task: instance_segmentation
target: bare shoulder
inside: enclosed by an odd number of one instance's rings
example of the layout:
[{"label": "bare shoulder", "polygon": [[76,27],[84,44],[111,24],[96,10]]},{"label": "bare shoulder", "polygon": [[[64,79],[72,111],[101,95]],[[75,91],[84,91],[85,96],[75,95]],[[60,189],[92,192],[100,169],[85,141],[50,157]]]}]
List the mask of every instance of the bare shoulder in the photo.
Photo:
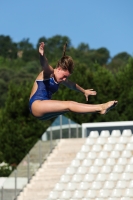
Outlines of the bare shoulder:
[{"label": "bare shoulder", "polygon": [[41,71],[36,78],[36,80],[43,80],[43,71]]},{"label": "bare shoulder", "polygon": [[36,80],[42,80],[50,78],[53,74],[54,73],[54,69],[50,66],[51,68],[49,72],[41,71],[36,78]]},{"label": "bare shoulder", "polygon": [[50,65],[49,66],[51,73],[55,72],[54,71],[54,68]]}]

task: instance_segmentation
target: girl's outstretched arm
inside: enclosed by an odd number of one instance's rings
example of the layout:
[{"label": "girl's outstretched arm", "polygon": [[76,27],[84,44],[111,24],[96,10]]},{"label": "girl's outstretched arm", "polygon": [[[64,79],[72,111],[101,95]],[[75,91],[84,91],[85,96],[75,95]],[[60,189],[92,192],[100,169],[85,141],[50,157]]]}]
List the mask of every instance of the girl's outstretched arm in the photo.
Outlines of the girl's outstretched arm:
[{"label": "girl's outstretched arm", "polygon": [[44,53],[44,46],[45,46],[44,42],[41,42],[39,45],[39,49],[40,63],[42,67],[42,69],[44,73],[44,78],[49,78],[52,73],[53,73],[53,69],[48,63],[48,61]]},{"label": "girl's outstretched arm", "polygon": [[85,89],[80,86],[77,84],[67,79],[61,83],[71,89],[81,92],[85,95],[86,99],[87,102],[88,100],[88,96],[91,95],[96,95],[96,91],[95,91],[92,89]]}]

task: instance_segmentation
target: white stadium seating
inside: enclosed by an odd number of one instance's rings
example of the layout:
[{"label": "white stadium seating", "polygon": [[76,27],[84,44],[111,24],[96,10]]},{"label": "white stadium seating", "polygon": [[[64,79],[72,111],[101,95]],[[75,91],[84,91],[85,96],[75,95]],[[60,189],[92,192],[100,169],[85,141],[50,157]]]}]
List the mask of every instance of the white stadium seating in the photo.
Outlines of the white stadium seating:
[{"label": "white stadium seating", "polygon": [[68,166],[66,168],[64,172],[49,194],[46,200],[51,200],[55,199],[60,200],[113,200],[133,200],[133,135],[131,129],[126,129],[121,132],[120,130],[114,130],[110,133],[108,130],[104,130],[99,133],[98,131],[90,131],[89,135],[84,141],[79,150],[75,155]]}]

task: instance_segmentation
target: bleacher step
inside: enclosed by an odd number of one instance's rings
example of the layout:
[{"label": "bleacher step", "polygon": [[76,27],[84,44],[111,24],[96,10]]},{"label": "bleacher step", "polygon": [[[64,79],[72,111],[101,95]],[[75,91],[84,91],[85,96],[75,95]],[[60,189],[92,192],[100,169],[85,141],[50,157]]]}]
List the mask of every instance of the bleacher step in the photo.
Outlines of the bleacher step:
[{"label": "bleacher step", "polygon": [[86,140],[81,138],[75,139],[64,139],[60,140],[60,141],[56,147],[49,156],[46,162],[45,161],[35,174],[30,181],[30,183],[24,189],[20,194],[17,200],[32,200],[36,199],[40,200],[43,199],[43,200],[47,199],[48,196],[50,192],[54,187],[56,183],[60,180],[60,178],[64,173],[67,167],[69,166],[71,162],[75,157],[78,152],[81,148],[85,141]]}]

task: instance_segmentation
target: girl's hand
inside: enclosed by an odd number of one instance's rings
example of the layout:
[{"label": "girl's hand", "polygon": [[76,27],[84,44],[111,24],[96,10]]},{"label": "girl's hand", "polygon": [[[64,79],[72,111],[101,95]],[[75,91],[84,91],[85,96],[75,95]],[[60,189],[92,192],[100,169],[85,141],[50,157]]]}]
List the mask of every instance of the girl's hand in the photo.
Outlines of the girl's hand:
[{"label": "girl's hand", "polygon": [[39,45],[39,52],[43,57],[44,51],[44,46],[45,46],[44,42],[41,42]]},{"label": "girl's hand", "polygon": [[86,98],[86,101],[88,101],[88,96],[91,95],[96,95],[97,94],[96,91],[95,91],[92,89],[88,89],[86,90],[85,90],[84,94]]}]

